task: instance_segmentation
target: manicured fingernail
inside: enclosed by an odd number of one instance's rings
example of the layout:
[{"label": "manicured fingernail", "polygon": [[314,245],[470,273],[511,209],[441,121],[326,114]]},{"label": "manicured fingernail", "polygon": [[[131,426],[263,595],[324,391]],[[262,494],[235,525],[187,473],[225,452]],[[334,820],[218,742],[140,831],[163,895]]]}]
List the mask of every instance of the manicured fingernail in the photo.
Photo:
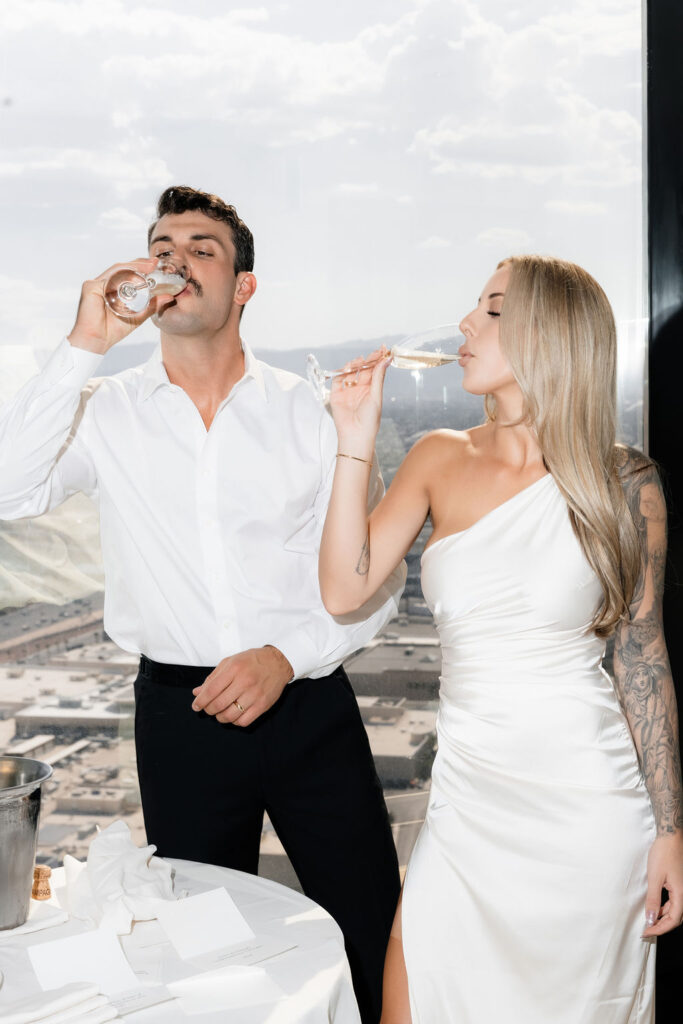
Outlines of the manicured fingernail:
[{"label": "manicured fingernail", "polygon": [[192,710],[196,711],[200,710],[200,707],[199,706],[196,702],[192,704]]},{"label": "manicured fingernail", "polygon": [[657,915],[655,911],[648,911],[646,914],[646,923],[648,927],[652,927],[656,923]]}]

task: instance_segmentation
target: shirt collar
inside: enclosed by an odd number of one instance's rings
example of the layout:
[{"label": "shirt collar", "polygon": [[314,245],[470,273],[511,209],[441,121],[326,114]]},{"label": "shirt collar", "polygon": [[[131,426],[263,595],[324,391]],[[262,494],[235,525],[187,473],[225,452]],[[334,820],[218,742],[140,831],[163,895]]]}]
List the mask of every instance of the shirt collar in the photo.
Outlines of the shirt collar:
[{"label": "shirt collar", "polygon": [[243,379],[248,378],[253,379],[264,401],[268,402],[268,395],[265,383],[262,364],[257,360],[249,346],[242,340],[241,341],[245,359],[245,371]]},{"label": "shirt collar", "polygon": [[162,359],[160,343],[158,344],[147,362],[143,365],[138,396],[140,402],[144,401],[159,387],[165,384],[171,385],[164,365]]},{"label": "shirt collar", "polygon": [[[140,402],[146,401],[157,388],[170,383],[162,358],[161,346],[159,343],[147,362],[143,365],[138,398]],[[263,374],[262,364],[255,357],[251,349],[245,342],[241,341],[245,362],[245,373],[236,386],[249,379],[253,380],[264,401],[268,402],[268,395]]]}]

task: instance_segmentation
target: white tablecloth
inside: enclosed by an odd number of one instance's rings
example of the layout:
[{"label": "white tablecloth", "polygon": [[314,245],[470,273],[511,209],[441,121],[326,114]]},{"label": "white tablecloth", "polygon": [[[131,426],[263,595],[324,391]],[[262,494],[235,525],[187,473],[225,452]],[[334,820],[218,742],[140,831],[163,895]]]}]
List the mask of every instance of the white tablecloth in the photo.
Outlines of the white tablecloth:
[{"label": "white tablecloth", "polygon": [[[190,1020],[199,1024],[310,1024],[361,1024],[340,929],[329,915],[306,897],[274,882],[229,869],[173,859],[176,870],[175,891],[179,893],[185,890],[193,894],[223,885],[259,939],[266,936],[295,947],[249,969],[227,967],[184,983],[182,995],[168,1002],[129,1014],[123,1019],[131,1024],[179,1024]],[[79,922],[73,921],[35,933],[6,937],[0,943],[0,969],[5,977],[0,993],[0,1022],[5,1005],[40,990],[26,951],[28,945],[85,931]],[[133,935],[121,940],[133,968],[142,977],[144,954],[136,948],[135,931],[149,925],[134,925]],[[277,985],[284,995],[273,992]]]}]

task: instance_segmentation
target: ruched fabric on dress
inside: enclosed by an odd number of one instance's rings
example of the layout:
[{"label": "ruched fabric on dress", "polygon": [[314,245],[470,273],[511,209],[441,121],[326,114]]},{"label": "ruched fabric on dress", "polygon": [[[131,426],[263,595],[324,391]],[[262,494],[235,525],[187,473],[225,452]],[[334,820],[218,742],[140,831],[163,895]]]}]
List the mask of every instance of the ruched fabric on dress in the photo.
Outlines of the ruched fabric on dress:
[{"label": "ruched fabric on dress", "polygon": [[413,1024],[645,1024],[654,1021],[654,940],[643,940],[647,853],[654,836],[654,820],[630,732],[609,676],[600,668],[605,646],[588,628],[602,592],[571,528],[566,503],[548,474],[465,530],[434,542],[423,554],[422,584],[439,632],[443,657],[437,733],[438,741],[428,812],[407,871],[402,904],[402,924]]}]

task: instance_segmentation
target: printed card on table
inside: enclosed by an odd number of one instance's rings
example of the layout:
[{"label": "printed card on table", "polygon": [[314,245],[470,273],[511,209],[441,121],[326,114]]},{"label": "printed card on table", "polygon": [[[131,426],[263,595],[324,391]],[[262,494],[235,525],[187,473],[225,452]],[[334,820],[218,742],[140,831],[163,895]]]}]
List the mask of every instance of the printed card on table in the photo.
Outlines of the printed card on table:
[{"label": "printed card on table", "polygon": [[254,933],[224,888],[218,888],[176,901],[160,902],[156,908],[158,921],[179,956],[185,960],[254,939]]}]

